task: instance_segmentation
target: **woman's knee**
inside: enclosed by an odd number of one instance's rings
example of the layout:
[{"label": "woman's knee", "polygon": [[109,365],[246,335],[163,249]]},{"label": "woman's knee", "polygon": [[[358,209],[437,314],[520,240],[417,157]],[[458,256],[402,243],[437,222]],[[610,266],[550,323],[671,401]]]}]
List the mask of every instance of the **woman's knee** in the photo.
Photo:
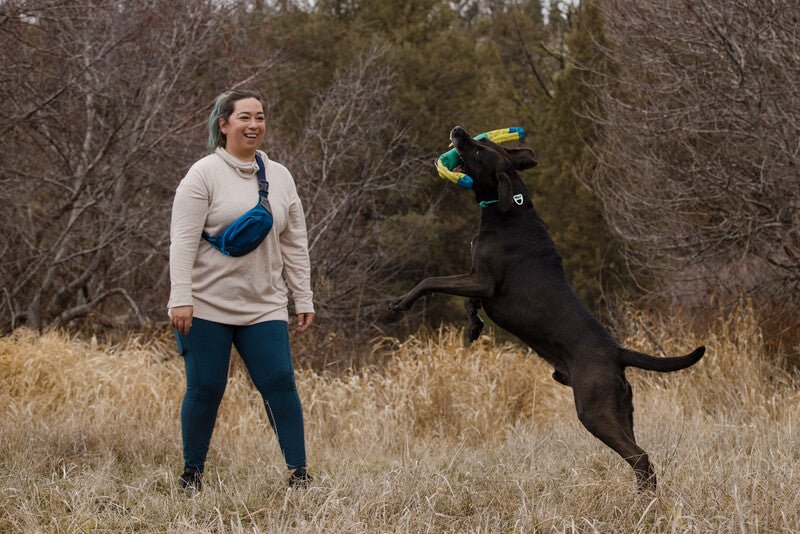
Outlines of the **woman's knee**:
[{"label": "woman's knee", "polygon": [[204,382],[189,383],[186,392],[187,396],[192,399],[201,401],[219,403],[223,397],[226,387],[226,381],[202,381]]},{"label": "woman's knee", "polygon": [[261,394],[265,396],[269,394],[278,392],[295,391],[294,373],[292,367],[283,367],[276,369],[272,369],[270,373],[264,375],[253,381]]}]

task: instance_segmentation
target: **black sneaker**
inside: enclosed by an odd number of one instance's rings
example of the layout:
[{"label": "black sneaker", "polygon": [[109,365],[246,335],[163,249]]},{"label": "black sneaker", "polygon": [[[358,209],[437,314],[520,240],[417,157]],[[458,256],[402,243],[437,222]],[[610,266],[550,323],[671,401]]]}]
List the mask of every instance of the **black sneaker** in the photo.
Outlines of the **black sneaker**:
[{"label": "black sneaker", "polygon": [[295,471],[291,473],[289,480],[289,488],[306,488],[314,478],[308,474],[306,467],[298,467]]},{"label": "black sneaker", "polygon": [[194,493],[202,491],[202,472],[192,467],[186,467],[179,479],[179,484],[181,489],[190,493]]}]

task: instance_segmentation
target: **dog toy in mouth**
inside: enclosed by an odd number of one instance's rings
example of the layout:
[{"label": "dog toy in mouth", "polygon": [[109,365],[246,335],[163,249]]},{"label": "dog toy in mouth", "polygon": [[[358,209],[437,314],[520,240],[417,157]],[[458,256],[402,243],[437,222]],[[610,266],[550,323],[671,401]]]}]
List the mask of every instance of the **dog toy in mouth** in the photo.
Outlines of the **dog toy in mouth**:
[{"label": "dog toy in mouth", "polygon": [[[465,189],[471,189],[473,184],[472,178],[465,174],[454,170],[462,163],[455,147],[439,156],[436,161],[436,167],[440,177],[453,183]],[[499,143],[522,140],[525,134],[524,129],[520,127],[511,127],[482,133],[472,139],[479,140],[487,139],[493,142]]]}]

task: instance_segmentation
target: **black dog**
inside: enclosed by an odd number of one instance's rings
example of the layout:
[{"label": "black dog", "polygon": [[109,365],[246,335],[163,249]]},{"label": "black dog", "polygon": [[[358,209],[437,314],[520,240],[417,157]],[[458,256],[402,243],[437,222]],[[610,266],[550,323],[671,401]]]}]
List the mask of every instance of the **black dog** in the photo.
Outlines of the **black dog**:
[{"label": "black dog", "polygon": [[663,372],[684,369],[699,361],[705,352],[705,347],[699,347],[689,355],[671,358],[659,358],[622,348],[579,299],[565,277],[560,254],[550,237],[545,224],[535,211],[527,190],[517,172],[537,165],[531,149],[507,149],[487,140],[474,141],[460,126],[451,131],[451,139],[463,162],[463,171],[474,179],[475,200],[483,205],[479,232],[472,242],[472,265],[469,274],[425,279],[403,297],[392,302],[390,308],[396,311],[407,310],[420,297],[436,292],[468,297],[466,306],[470,317],[469,338],[474,341],[483,326],[477,312],[481,305],[495,323],[521,339],[554,367],[553,379],[572,388],[579,420],[595,436],[625,459],[635,471],[639,490],[656,489],[656,478],[646,452],[637,445],[634,437],[632,391],[623,371],[628,366]]}]

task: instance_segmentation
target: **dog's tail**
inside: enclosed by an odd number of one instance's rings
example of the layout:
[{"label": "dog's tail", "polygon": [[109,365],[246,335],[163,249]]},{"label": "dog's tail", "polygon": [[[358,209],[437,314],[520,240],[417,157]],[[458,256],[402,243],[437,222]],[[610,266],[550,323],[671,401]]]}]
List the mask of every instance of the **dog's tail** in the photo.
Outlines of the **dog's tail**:
[{"label": "dog's tail", "polygon": [[627,349],[621,348],[620,351],[622,363],[626,366],[631,366],[647,370],[662,372],[668,372],[677,371],[691,366],[699,361],[703,356],[705,352],[705,346],[700,346],[688,355],[676,357],[657,357]]}]

